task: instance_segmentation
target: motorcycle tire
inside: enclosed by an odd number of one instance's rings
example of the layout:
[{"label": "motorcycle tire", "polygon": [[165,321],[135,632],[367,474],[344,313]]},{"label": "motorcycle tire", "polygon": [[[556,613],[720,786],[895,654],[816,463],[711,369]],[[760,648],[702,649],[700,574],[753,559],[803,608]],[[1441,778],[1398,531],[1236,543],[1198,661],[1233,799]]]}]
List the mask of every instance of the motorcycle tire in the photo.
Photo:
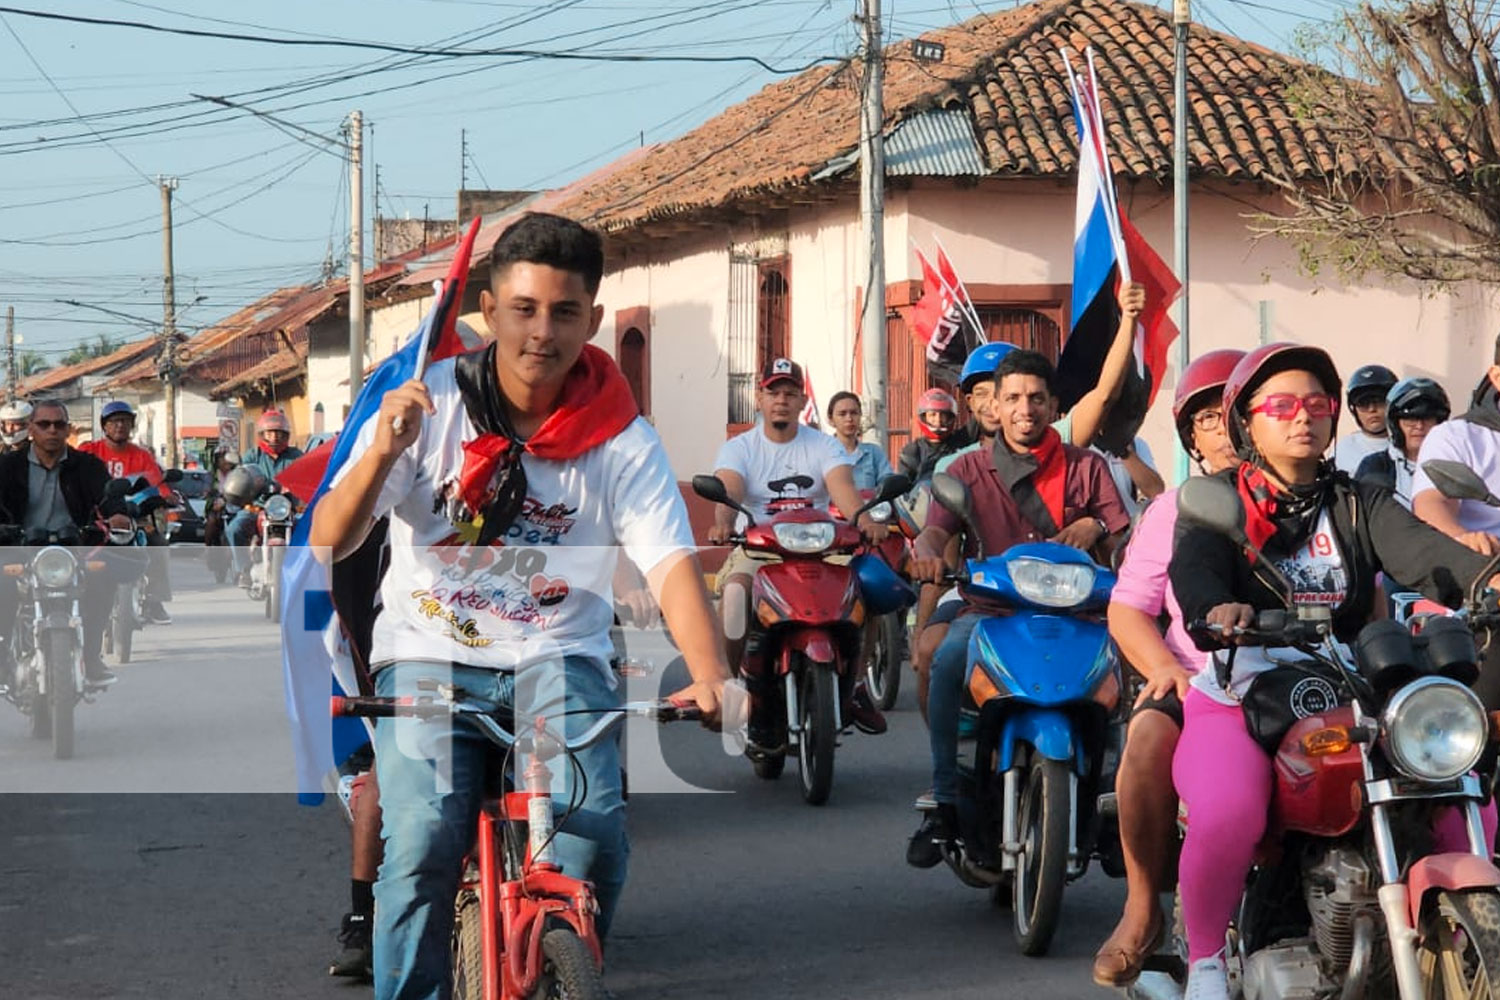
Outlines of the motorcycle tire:
[{"label": "motorcycle tire", "polygon": [[540,980],[531,995],[531,1000],[606,1000],[608,995],[605,991],[600,970],[589,947],[571,927],[557,927],[545,933],[542,940],[543,971]]},{"label": "motorcycle tire", "polygon": [[871,696],[882,711],[890,711],[895,707],[899,693],[906,642],[904,622],[905,615],[904,611],[881,616],[876,628],[876,635],[870,657],[866,665],[866,681]]},{"label": "motorcycle tire", "polygon": [[1492,890],[1442,891],[1436,894],[1435,903],[1425,907],[1421,927],[1421,942],[1418,958],[1427,997],[1446,1000],[1476,997],[1500,1000],[1500,894]]},{"label": "motorcycle tire", "polygon": [[48,680],[53,754],[55,759],[70,759],[74,753],[74,719],[75,699],[74,664],[75,650],[71,635],[58,630],[47,635],[45,655]]},{"label": "motorcycle tire", "polygon": [[481,909],[478,897],[474,892],[465,890],[459,896],[454,923],[452,940],[453,1000],[483,1000],[483,943],[481,933]]},{"label": "motorcycle tire", "polygon": [[800,730],[798,742],[798,768],[803,798],[809,805],[824,805],[830,795],[834,772],[834,755],[837,736],[834,713],[837,694],[837,680],[833,667],[802,659],[800,666]]},{"label": "motorcycle tire", "polygon": [[1072,820],[1070,805],[1070,771],[1066,763],[1045,758],[1037,754],[1032,760],[1019,802],[1018,831],[1023,845],[1013,880],[1013,926],[1016,942],[1024,955],[1039,956],[1047,952],[1058,925],[1068,865],[1069,827]]},{"label": "motorcycle tire", "polygon": [[113,652],[120,664],[129,663],[132,655],[134,629],[131,622],[133,615],[133,587],[122,587],[117,590],[115,609],[111,621],[110,635]]}]

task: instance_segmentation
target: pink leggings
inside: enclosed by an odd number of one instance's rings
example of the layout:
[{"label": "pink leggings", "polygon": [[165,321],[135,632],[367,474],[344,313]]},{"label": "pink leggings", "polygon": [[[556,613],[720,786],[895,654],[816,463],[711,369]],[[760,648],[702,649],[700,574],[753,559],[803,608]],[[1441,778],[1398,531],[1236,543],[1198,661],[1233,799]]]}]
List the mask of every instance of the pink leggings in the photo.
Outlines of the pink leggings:
[{"label": "pink leggings", "polygon": [[[1270,757],[1248,734],[1240,707],[1222,704],[1193,688],[1184,704],[1184,726],[1173,761],[1173,778],[1179,797],[1188,810],[1189,822],[1179,861],[1179,884],[1190,962],[1211,956],[1221,951],[1257,846],[1265,832],[1272,791],[1273,770]],[[1468,851],[1468,839],[1461,811],[1449,808],[1440,815],[1434,827],[1435,851]],[[1495,841],[1496,811],[1493,801],[1482,810],[1486,837],[1492,847]]]}]

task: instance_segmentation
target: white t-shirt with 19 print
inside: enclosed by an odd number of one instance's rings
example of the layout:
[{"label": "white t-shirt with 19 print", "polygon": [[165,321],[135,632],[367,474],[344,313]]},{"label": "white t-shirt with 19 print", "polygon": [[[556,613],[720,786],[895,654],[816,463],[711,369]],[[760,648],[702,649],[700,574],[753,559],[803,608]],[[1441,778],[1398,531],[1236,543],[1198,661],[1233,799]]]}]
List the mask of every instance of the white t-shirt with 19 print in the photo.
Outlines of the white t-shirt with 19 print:
[{"label": "white t-shirt with 19 print", "polygon": [[[464,463],[464,444],[480,436],[468,417],[449,360],[432,365],[424,378],[437,413],[424,419],[419,439],[397,459],[381,491],[372,516],[390,515],[390,566],[380,588],[384,609],[374,625],[372,663],[415,660],[512,670],[568,655],[590,657],[607,675],[613,607],[612,582],[618,547],[646,574],[672,554],[692,550],[694,544],[686,509],[658,435],[639,417],[610,439],[570,460],[549,461],[523,454],[528,489],[522,510],[500,542],[476,552],[474,519],[458,497],[457,482]],[[373,443],[377,424],[373,418],[362,427],[353,454],[362,455]]]}]

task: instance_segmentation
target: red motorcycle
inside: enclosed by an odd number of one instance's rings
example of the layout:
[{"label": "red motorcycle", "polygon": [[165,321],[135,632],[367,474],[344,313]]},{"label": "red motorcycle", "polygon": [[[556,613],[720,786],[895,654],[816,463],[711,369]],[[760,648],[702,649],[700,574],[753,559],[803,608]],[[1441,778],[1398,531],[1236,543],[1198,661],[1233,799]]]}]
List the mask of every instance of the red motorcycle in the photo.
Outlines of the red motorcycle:
[{"label": "red motorcycle", "polygon": [[[1226,643],[1211,665],[1227,683],[1234,651],[1249,645],[1270,646],[1288,674],[1287,712],[1274,761],[1275,788],[1268,834],[1226,942],[1226,960],[1245,997],[1285,1000],[1294,998],[1390,996],[1411,999],[1493,996],[1500,979],[1500,873],[1492,863],[1480,809],[1489,792],[1476,770],[1493,738],[1490,718],[1469,686],[1480,674],[1471,626],[1493,627],[1500,618],[1480,593],[1500,558],[1479,575],[1461,616],[1433,618],[1418,637],[1393,620],[1374,621],[1362,631],[1351,653],[1334,642],[1329,608],[1295,604],[1292,584],[1245,539],[1243,505],[1231,486],[1208,477],[1189,480],[1178,493],[1180,516],[1215,529],[1242,546],[1287,597],[1287,610],[1261,611],[1252,626],[1229,634],[1197,621],[1189,630]],[[1436,848],[1433,831],[1445,811],[1457,812],[1466,835],[1464,844]],[[1257,701],[1254,687],[1246,695],[1247,707],[1282,705],[1280,697]]]},{"label": "red motorcycle", "polygon": [[[908,656],[907,606],[904,602],[901,607],[883,614],[872,614],[866,625],[867,634],[863,654],[863,676],[872,699],[883,712],[893,709],[898,699],[903,666]],[[910,582],[904,571],[911,556],[913,541],[920,530],[904,509],[893,502],[876,500],[876,490],[861,490],[862,500],[875,502],[868,510],[872,519],[888,526],[889,532],[883,543],[868,548],[874,558],[879,558],[909,586]],[[841,516],[836,506],[830,506],[831,513],[836,517]]]},{"label": "red motorcycle", "polygon": [[555,830],[549,761],[574,755],[610,734],[626,715],[663,722],[701,719],[700,709],[667,701],[630,703],[598,712],[603,717],[584,732],[568,740],[537,719],[532,732],[512,734],[488,711],[466,703],[462,690],[434,684],[433,694],[414,697],[333,697],[332,715],[384,718],[466,719],[500,749],[532,757],[523,774],[524,786],[485,803],[479,813],[474,850],[465,863],[456,908],[453,936],[453,996],[459,1000],[606,1000],[601,974],[602,950],[594,920],[598,907],[591,882],[563,874],[555,856]]},{"label": "red motorcycle", "polygon": [[[796,750],[803,798],[810,804],[823,805],[831,792],[836,742],[847,724],[849,702],[857,677],[865,615],[893,612],[903,584],[877,556],[841,565],[828,557],[855,553],[865,544],[858,528],[797,497],[773,503],[771,520],[757,525],[751,512],[731,499],[718,477],[700,474],[692,479],[696,494],[742,513],[749,521],[743,533],[729,539],[751,554],[781,557],[757,568],[752,585],[752,629],[740,669],[751,695],[752,730],[769,735],[769,746],[752,746],[749,751],[757,776],[770,780],[780,777],[788,751]],[[875,497],[854,512],[854,519],[876,505],[894,499],[910,487],[904,476],[885,479]],[[772,486],[807,489],[813,485],[809,478],[797,475]]]}]

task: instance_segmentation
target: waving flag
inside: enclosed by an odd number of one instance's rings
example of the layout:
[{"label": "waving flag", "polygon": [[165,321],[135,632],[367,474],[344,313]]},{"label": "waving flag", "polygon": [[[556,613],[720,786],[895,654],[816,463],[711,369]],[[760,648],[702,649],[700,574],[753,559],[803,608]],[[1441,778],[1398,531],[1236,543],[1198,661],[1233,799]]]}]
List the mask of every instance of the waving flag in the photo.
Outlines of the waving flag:
[{"label": "waving flag", "polygon": [[362,426],[377,414],[384,394],[412,378],[420,378],[430,363],[461,352],[465,348],[456,327],[474,243],[480,223],[476,217],[456,251],[449,273],[423,323],[406,344],[381,363],[365,382],[332,449],[321,480],[295,526],[282,572],[282,653],[286,700],[296,757],[299,799],[310,805],[322,800],[323,781],[341,760],[369,738],[365,725],[357,719],[331,720],[328,696],[360,690],[350,657],[342,641],[333,609],[327,571],[308,544],[314,508],[342,467],[350,460]]},{"label": "waving flag", "polygon": [[923,275],[923,294],[909,315],[913,332],[927,345],[926,357],[929,364],[957,369],[962,365],[970,350],[982,340],[979,326],[956,275],[946,278],[943,271],[952,272],[952,265],[940,251],[940,266],[935,268],[919,248],[917,254]]},{"label": "waving flag", "polygon": [[1146,285],[1147,307],[1138,321],[1133,348],[1133,363],[1127,371],[1126,383],[1111,414],[1110,438],[1117,444],[1131,441],[1161,383],[1168,347],[1178,334],[1166,311],[1181,289],[1176,278],[1120,211],[1116,198],[1090,51],[1087,76],[1076,74],[1067,62],[1079,139],[1079,175],[1075,216],[1074,259],[1070,331],[1058,364],[1058,395],[1064,412],[1095,387],[1120,321],[1116,297],[1120,284],[1134,280]]},{"label": "waving flag", "polygon": [[810,377],[804,367],[803,374],[803,390],[807,400],[799,416],[799,422],[803,424],[817,429],[821,429],[820,417]]}]

